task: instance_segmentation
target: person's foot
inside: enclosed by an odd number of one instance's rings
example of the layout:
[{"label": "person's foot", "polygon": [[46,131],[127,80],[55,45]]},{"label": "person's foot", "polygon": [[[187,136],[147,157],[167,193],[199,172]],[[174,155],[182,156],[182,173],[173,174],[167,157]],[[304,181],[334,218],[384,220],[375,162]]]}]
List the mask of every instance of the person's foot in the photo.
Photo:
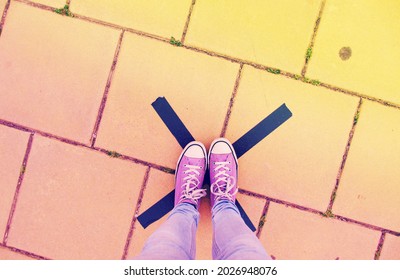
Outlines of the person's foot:
[{"label": "person's foot", "polygon": [[177,163],[175,175],[175,205],[182,203],[189,203],[198,208],[200,198],[206,196],[206,190],[202,188],[204,179],[204,177],[207,166],[206,150],[204,146],[201,142],[193,141],[188,144],[183,150]]},{"label": "person's foot", "polygon": [[238,191],[237,185],[238,173],[238,167],[237,156],[231,143],[226,138],[218,138],[212,142],[208,156],[210,175],[210,197],[211,207],[213,207],[217,201],[224,200],[228,200],[234,203],[236,199],[236,194]]}]

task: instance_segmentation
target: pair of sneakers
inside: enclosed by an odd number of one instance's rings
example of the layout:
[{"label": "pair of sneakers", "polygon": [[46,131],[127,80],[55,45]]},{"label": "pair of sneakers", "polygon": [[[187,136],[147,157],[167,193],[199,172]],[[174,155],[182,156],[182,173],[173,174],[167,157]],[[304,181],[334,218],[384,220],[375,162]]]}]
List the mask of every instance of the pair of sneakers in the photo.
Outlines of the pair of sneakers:
[{"label": "pair of sneakers", "polygon": [[208,156],[204,145],[201,142],[195,141],[189,143],[183,150],[177,163],[175,177],[175,205],[182,203],[189,203],[193,205],[198,209],[200,199],[207,195],[206,190],[202,188],[206,171],[209,167],[210,179],[210,195],[211,209],[217,201],[224,200],[228,200],[234,203],[236,199],[236,195],[238,191],[237,185],[238,169],[238,164],[236,154],[232,145],[226,138],[218,138],[212,142]]}]

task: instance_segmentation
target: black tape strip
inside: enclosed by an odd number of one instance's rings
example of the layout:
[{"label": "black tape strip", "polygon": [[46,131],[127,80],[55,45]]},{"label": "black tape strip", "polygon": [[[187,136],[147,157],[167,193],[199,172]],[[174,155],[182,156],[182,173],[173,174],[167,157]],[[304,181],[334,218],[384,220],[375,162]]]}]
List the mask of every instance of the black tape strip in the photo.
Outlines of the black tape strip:
[{"label": "black tape strip", "polygon": [[248,227],[254,232],[256,231],[256,229],[249,217],[248,217],[246,213],[240,204],[238,200],[236,200],[235,203],[238,208],[239,211],[242,218]]},{"label": "black tape strip", "polygon": [[190,142],[195,140],[189,131],[185,126],[173,109],[168,102],[165,97],[159,97],[151,104],[160,117],[165,124],[176,139],[182,148],[183,148]]},{"label": "black tape strip", "polygon": [[174,201],[175,191],[173,190],[152,206],[144,212],[137,218],[141,225],[145,228],[154,222],[160,219],[174,208]]},{"label": "black tape strip", "polygon": [[240,138],[233,144],[236,154],[238,158],[240,157],[257,144],[277,128],[291,117],[292,115],[291,111],[286,107],[286,104],[282,104],[281,106],[268,116]]}]

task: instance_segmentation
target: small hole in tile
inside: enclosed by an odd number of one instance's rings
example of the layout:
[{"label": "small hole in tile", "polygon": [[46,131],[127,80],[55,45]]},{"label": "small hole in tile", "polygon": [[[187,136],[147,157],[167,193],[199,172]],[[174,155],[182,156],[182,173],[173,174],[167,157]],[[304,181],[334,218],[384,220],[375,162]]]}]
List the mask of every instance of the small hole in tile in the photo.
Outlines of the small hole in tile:
[{"label": "small hole in tile", "polygon": [[342,60],[347,60],[351,57],[352,53],[352,51],[350,47],[342,47],[339,52],[339,55]]}]

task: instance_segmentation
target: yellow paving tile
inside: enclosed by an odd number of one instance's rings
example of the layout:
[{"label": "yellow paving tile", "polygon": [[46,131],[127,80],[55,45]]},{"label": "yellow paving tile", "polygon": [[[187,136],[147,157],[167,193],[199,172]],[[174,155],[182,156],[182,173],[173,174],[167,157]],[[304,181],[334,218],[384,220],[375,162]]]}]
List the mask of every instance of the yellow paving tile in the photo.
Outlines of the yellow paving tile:
[{"label": "yellow paving tile", "polygon": [[336,200],[333,206],[333,213],[342,215],[393,230],[400,231],[400,217],[398,214],[400,210],[400,187],[399,189],[400,175],[398,169],[400,162],[400,110],[383,106],[379,104],[367,101],[362,105],[362,109],[338,190]]},{"label": "yellow paving tile", "polygon": [[122,0],[115,0],[111,2],[106,0],[86,0],[84,1],[73,1],[71,4],[71,10],[75,13],[126,27],[169,38],[172,36],[179,40],[181,38],[191,5],[192,0],[170,0],[166,1],[150,0],[145,1],[137,0],[132,0],[128,1]]},{"label": "yellow paving tile", "polygon": [[307,212],[277,204],[271,202],[266,218],[266,222],[261,233],[260,239],[266,247],[270,254],[279,259],[319,259],[323,260],[336,259],[373,259],[380,236],[380,232],[371,230],[360,226],[329,218],[325,218],[319,215]]},{"label": "yellow paving tile", "polygon": [[328,83],[374,97],[400,104],[400,82],[398,78],[400,63],[400,53],[398,49],[400,42],[400,19],[398,15],[400,11],[400,1],[357,0],[353,1],[339,0],[337,1],[328,1],[324,10],[307,73],[308,76],[319,79],[324,82]]},{"label": "yellow paving tile", "polygon": [[202,142],[207,146],[220,134],[238,71],[239,65],[218,58],[212,57],[151,39],[145,38],[131,34],[126,34],[122,46],[121,51],[98,134],[96,146],[120,152],[141,159],[174,168],[178,157],[182,150],[178,143],[151,105],[159,96],[164,96],[192,134],[195,139]]},{"label": "yellow paving tile", "polygon": [[319,12],[321,0],[293,1],[288,0],[282,1],[259,1],[221,0],[217,1],[209,0],[196,1],[186,39],[187,44],[203,48],[227,55],[293,72],[300,73],[304,64],[306,51],[311,40],[315,23]]},{"label": "yellow paving tile", "polygon": [[386,234],[385,240],[382,249],[379,259],[384,260],[400,260],[400,238],[390,234]]},{"label": "yellow paving tile", "polygon": [[5,232],[12,204],[18,181],[19,175],[21,171],[22,164],[27,147],[29,135],[28,133],[23,132],[10,128],[4,126],[0,126],[0,200],[0,239],[1,241]]},{"label": "yellow paving tile", "polygon": [[284,103],[291,111],[293,115],[288,121],[279,127],[239,159],[239,187],[252,191],[324,211],[328,205],[331,194],[347,143],[357,105],[358,99],[297,81],[289,79],[249,67],[244,68],[228,127],[226,137],[234,142],[254,126]]},{"label": "yellow paving tile", "polygon": [[123,253],[126,240],[145,172],[145,167],[134,164],[120,159],[112,158],[85,148],[77,147],[39,136],[35,136],[9,236],[8,245],[15,247],[53,259],[120,259]]},{"label": "yellow paving tile", "polygon": [[0,247],[0,260],[35,260],[32,258],[17,252],[15,252],[10,249],[4,247]]},{"label": "yellow paving tile", "polygon": [[[151,169],[149,178],[142,203],[140,209],[140,213],[142,213],[153,205],[168,193],[174,188],[174,175],[164,173],[160,171]],[[200,220],[197,231],[196,250],[196,259],[211,259],[212,237],[211,209],[210,211],[209,197],[202,199],[200,206]],[[128,255],[128,259],[137,256],[141,251],[147,238],[167,219],[168,215],[163,217],[163,218],[144,229],[137,220],[133,236]],[[246,195],[238,194],[237,198],[256,227],[257,227],[260,219],[265,202],[264,200],[252,197]]]},{"label": "yellow paving tile", "polygon": [[0,99],[5,101],[0,103],[0,118],[54,134],[84,142],[89,142],[95,122],[107,79],[113,59],[119,35],[118,31],[75,19],[61,16],[51,12],[42,10],[14,1],[10,7],[0,42]]},{"label": "yellow paving tile", "polygon": [[32,0],[30,1],[46,5],[53,7],[60,8],[64,7],[65,3],[66,5],[66,0]]},{"label": "yellow paving tile", "polygon": [[2,16],[5,6],[7,2],[7,0],[0,0],[0,16]]}]

